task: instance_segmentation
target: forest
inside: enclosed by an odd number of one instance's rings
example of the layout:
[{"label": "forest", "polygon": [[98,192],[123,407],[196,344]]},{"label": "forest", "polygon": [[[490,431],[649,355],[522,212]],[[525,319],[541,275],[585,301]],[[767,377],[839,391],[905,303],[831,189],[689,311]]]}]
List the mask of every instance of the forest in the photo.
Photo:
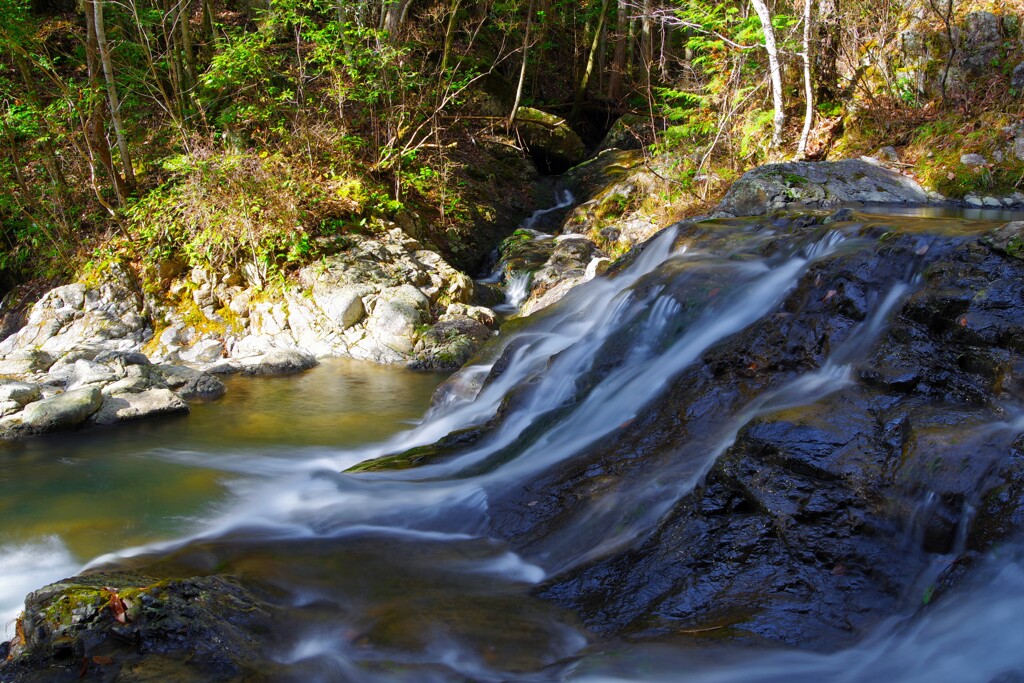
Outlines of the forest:
[{"label": "forest", "polygon": [[[1022,182],[1024,152],[974,168],[957,163],[962,154],[997,148],[1020,114],[1024,79],[1019,7],[952,0],[705,1],[607,0],[384,1],[249,0],[3,0],[0,10],[0,126],[4,151],[0,164],[1,279],[6,290],[52,283],[114,258],[153,268],[172,256],[192,266],[251,266],[265,279],[281,278],[317,257],[317,240],[414,213],[427,223],[428,241],[449,255],[485,213],[474,189],[485,164],[471,150],[481,136],[517,147],[516,112],[526,104],[563,117],[592,148],[617,120],[665,181],[660,192],[644,199],[646,213],[664,224],[712,205],[738,174],[768,160],[841,158],[900,148],[899,163],[937,191],[955,198],[974,192],[1015,190]],[[466,268],[479,266],[475,252],[459,264]]]}]

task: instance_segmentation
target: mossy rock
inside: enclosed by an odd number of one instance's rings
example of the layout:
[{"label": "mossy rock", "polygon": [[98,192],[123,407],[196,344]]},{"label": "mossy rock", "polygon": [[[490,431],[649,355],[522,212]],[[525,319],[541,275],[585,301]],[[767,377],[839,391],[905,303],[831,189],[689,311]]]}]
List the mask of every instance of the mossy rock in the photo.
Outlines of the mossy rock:
[{"label": "mossy rock", "polygon": [[1014,258],[1024,260],[1024,220],[1008,223],[985,234],[981,239],[982,243],[994,250]]},{"label": "mossy rock", "polygon": [[129,680],[221,681],[252,678],[265,670],[259,643],[271,629],[269,612],[255,595],[228,576],[209,576],[180,579],[162,579],[132,571],[92,572],[51,584],[30,594],[17,626],[18,637],[10,644],[10,658],[0,665],[0,679],[24,681]]},{"label": "mossy rock", "polygon": [[563,172],[582,161],[586,154],[585,146],[578,134],[569,126],[565,119],[539,110],[527,107],[521,107],[516,111],[515,122],[516,128],[524,143],[538,167],[541,171],[555,174]]}]

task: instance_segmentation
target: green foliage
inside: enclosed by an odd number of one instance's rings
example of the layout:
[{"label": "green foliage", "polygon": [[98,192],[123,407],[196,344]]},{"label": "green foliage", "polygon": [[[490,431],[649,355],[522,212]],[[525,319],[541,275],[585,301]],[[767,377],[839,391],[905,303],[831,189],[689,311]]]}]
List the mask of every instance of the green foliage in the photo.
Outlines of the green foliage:
[{"label": "green foliage", "polygon": [[317,179],[283,157],[264,153],[259,155],[243,154],[222,154],[205,157],[181,157],[170,160],[165,166],[173,171],[172,179],[127,209],[126,214],[142,258],[153,261],[181,254],[191,266],[236,268],[246,263],[254,263],[265,277],[315,258],[314,230],[326,224],[337,230],[343,217],[361,212],[366,198],[361,183],[349,177]]}]

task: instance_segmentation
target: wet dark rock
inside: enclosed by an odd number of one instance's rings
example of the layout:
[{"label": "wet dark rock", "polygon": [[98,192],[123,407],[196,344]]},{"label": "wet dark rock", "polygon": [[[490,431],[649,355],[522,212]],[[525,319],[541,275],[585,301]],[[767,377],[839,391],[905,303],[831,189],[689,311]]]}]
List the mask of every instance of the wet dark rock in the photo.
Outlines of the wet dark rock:
[{"label": "wet dark rock", "polygon": [[258,597],[231,578],[217,575],[183,579],[159,579],[129,571],[88,573],[44,587],[28,596],[18,632],[25,636],[8,644],[12,658],[0,664],[0,680],[35,682],[98,680],[228,681],[246,679],[267,673],[261,643],[271,629],[270,615]]},{"label": "wet dark rock", "polygon": [[[485,478],[487,514],[472,532],[504,542],[527,562],[544,567],[548,577],[532,594],[570,611],[597,637],[631,640],[726,640],[750,644],[782,643],[826,651],[852,642],[888,616],[929,602],[973,573],[971,559],[1024,529],[1024,423],[1012,407],[1024,404],[1024,263],[994,241],[838,220],[824,226],[825,212],[679,225],[677,244],[692,243],[729,259],[675,258],[635,282],[630,296],[672,299],[668,337],[675,339],[716,321],[706,307],[720,313],[750,292],[736,284],[754,257],[778,265],[821,244],[838,224],[847,238],[803,270],[769,313],[711,346],[632,416],[588,443],[584,434],[574,457],[543,467],[515,486]],[[32,596],[25,623],[29,643],[1,673],[55,671],[53,661],[67,662],[127,639],[144,666],[160,666],[162,653],[193,646],[188,624],[204,618],[203,603],[178,604],[173,596],[144,590],[137,603],[164,616],[149,640],[132,630],[141,622],[111,623],[101,598],[70,614],[75,629],[60,631],[35,617],[51,597]],[[534,417],[508,442],[458,473],[467,478],[493,471],[548,435],[551,428],[600,389],[645,340],[643,324],[615,327],[572,380],[562,403]],[[352,468],[367,473],[448,461],[485,443],[508,418],[536,399],[543,386],[533,374],[507,393],[493,418],[435,442]],[[233,676],[245,675],[235,653],[260,658],[251,648],[265,613],[257,608],[251,622],[228,605],[241,630],[207,631],[212,660]],[[480,352],[493,364],[488,377],[475,377],[472,390],[508,377],[511,360],[532,340],[522,336],[499,340]],[[439,343],[480,332],[468,318],[424,333]],[[540,312],[530,323],[540,331],[558,318]],[[637,257],[633,254],[611,270],[612,278]],[[937,559],[952,567],[944,573],[935,568]],[[224,595],[241,590],[229,581]]]},{"label": "wet dark rock", "polygon": [[[854,640],[904,602],[935,553],[955,554],[988,548],[1024,523],[1024,470],[1012,427],[1002,427],[1001,396],[1019,396],[1021,305],[1013,285],[1024,277],[1022,266],[967,239],[952,238],[923,247],[914,236],[893,236],[877,249],[834,255],[809,269],[775,314],[709,350],[701,361],[674,379],[668,391],[642,414],[568,464],[535,477],[522,491],[495,492],[490,507],[491,529],[527,556],[556,565],[572,556],[562,548],[585,527],[629,529],[631,517],[646,514],[643,502],[611,514],[599,501],[636,499],[630,483],[661,470],[663,487],[685,489],[690,478],[702,483],[670,505],[652,534],[641,539],[625,538],[596,558],[552,578],[537,594],[576,611],[590,629],[613,637],[660,638],[669,634],[717,632],[720,637],[749,642],[773,641],[827,649]],[[813,370],[855,338],[886,290],[929,262],[924,280],[893,316],[893,322],[846,386],[838,376],[834,392],[800,407],[759,408],[751,419],[752,398],[783,388],[802,372]],[[741,425],[733,444],[706,471],[677,464],[718,448],[737,419]],[[601,363],[614,368],[616,352],[608,344]],[[595,524],[600,515],[611,515],[617,523]],[[669,287],[680,282],[681,270],[666,283]],[[600,366],[588,384],[599,385]],[[652,507],[666,504],[662,498],[646,501]]]}]

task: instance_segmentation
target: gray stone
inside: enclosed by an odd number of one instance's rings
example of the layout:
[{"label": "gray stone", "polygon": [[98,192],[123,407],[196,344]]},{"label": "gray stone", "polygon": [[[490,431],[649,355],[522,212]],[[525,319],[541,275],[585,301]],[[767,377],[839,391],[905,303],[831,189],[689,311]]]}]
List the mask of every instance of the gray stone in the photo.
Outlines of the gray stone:
[{"label": "gray stone", "polygon": [[894,171],[859,160],[850,159],[832,162],[795,162],[765,165],[747,172],[733,184],[716,210],[738,216],[763,214],[773,209],[793,205],[800,207],[828,208],[847,203],[913,204],[928,202],[928,195],[915,181]]},{"label": "gray stone", "polygon": [[978,11],[969,13],[965,19],[961,52],[961,61],[963,69],[967,75],[981,75],[991,70],[994,62],[998,59],[1002,38],[999,17],[989,12]]},{"label": "gray stone", "polygon": [[262,356],[255,358],[241,360],[242,368],[242,374],[250,376],[263,376],[295,374],[309,369],[319,364],[316,358],[309,354],[295,349],[278,349],[269,352]]},{"label": "gray stone", "polygon": [[140,375],[126,377],[110,383],[102,387],[101,391],[104,397],[116,394],[133,393],[139,393],[154,388],[154,384],[151,377]]},{"label": "gray stone", "polygon": [[197,342],[190,348],[180,352],[181,359],[186,362],[199,363],[208,363],[214,361],[223,356],[224,345],[222,341],[218,339],[204,339]]},{"label": "gray stone", "polygon": [[891,162],[896,162],[900,161],[900,156],[894,146],[885,146],[880,149],[877,154],[878,158],[884,161]]},{"label": "gray stone", "polygon": [[172,326],[165,329],[159,336],[159,343],[164,346],[168,346],[177,345],[182,343],[182,336],[183,330],[177,327]]},{"label": "gray stone", "polygon": [[99,409],[103,401],[100,389],[94,385],[73,390],[29,404],[21,413],[6,420],[17,420],[21,423],[16,426],[16,431],[31,434],[48,432],[73,428],[82,424]]},{"label": "gray stone", "polygon": [[9,416],[18,412],[22,409],[23,406],[17,402],[12,400],[7,400],[5,401],[0,401],[0,418]]},{"label": "gray stone", "polygon": [[20,349],[13,352],[0,362],[0,375],[22,375],[37,372],[44,372],[50,368],[54,362],[53,358],[44,351],[36,349]]},{"label": "gray stone", "polygon": [[187,400],[203,399],[208,400],[218,398],[226,393],[226,387],[218,378],[209,372],[199,370],[185,366],[162,364],[156,368],[169,388],[175,391],[178,395]]},{"label": "gray stone", "polygon": [[150,359],[143,353],[136,351],[104,351],[95,356],[93,360],[98,363],[110,364],[112,363],[120,365],[124,367],[131,365],[135,365],[146,366],[151,364]]},{"label": "gray stone", "polygon": [[996,251],[1018,259],[1024,259],[1024,221],[1018,221],[1009,223],[985,233],[980,239],[981,242]]},{"label": "gray stone", "polygon": [[189,412],[189,405],[169,389],[156,388],[136,393],[121,393],[109,396],[103,401],[102,405],[92,418],[93,422],[97,424],[108,424],[161,415],[184,414]]},{"label": "gray stone", "polygon": [[1014,69],[1011,76],[1011,88],[1015,91],[1018,97],[1024,97],[1024,62],[1020,62]]},{"label": "gray stone", "polygon": [[377,302],[367,323],[368,332],[386,346],[400,353],[410,353],[413,348],[413,340],[417,327],[429,319],[429,299],[411,284],[385,290]]},{"label": "gray stone", "polygon": [[965,41],[970,46],[1001,44],[1002,38],[999,17],[992,13],[985,11],[974,11],[965,16]]},{"label": "gray stone", "polygon": [[124,267],[113,265],[103,275],[108,279],[97,285],[76,283],[49,290],[30,310],[25,326],[16,334],[4,341],[0,352],[11,358],[10,351],[38,349],[57,359],[72,350],[89,347],[97,353],[109,350],[138,350],[151,333],[143,308],[143,299],[134,282],[134,277]]},{"label": "gray stone", "polygon": [[1024,161],[1024,135],[1023,135],[1014,139],[1013,153],[1018,160]]},{"label": "gray stone", "polygon": [[41,388],[37,385],[23,382],[11,381],[0,383],[0,401],[9,402],[13,402],[21,406],[37,400],[41,397]]},{"label": "gray stone", "polygon": [[983,204],[985,207],[996,208],[1002,208],[1002,203],[999,199],[992,197],[988,196],[983,199]]},{"label": "gray stone", "polygon": [[204,372],[215,375],[228,375],[240,373],[242,369],[241,364],[236,360],[231,360],[225,359],[205,367]]},{"label": "gray stone", "polygon": [[982,198],[975,195],[968,195],[964,198],[964,202],[969,206],[975,208],[979,208],[984,206],[984,201]]},{"label": "gray stone", "polygon": [[988,160],[982,155],[973,153],[962,154],[960,158],[960,164],[970,167],[976,167],[988,165]]},{"label": "gray stone", "polygon": [[101,385],[109,383],[119,379],[119,375],[106,365],[87,360],[82,359],[74,362],[73,371],[69,379],[68,390],[75,389],[89,385]]}]

